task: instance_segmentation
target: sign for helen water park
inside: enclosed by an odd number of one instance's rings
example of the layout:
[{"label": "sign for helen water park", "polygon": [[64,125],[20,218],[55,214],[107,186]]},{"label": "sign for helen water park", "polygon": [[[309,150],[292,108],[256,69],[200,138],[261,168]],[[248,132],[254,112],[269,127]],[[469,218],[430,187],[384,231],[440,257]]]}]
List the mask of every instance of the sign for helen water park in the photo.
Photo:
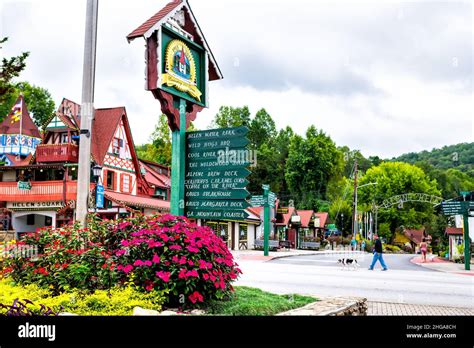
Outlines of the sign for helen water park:
[{"label": "sign for helen water park", "polygon": [[186,216],[196,218],[242,220],[248,216],[245,211],[250,205],[246,200],[250,193],[245,189],[249,182],[246,178],[251,172],[246,168],[254,161],[246,147],[249,141],[246,136],[250,130],[246,127],[234,127],[202,131],[188,132],[186,138],[185,206]]}]

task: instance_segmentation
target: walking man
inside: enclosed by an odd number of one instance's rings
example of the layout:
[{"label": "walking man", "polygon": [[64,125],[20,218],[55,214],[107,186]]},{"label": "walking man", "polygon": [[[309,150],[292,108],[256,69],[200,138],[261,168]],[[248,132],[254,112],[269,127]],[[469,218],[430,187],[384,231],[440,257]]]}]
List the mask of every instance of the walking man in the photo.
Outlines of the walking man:
[{"label": "walking man", "polygon": [[374,266],[378,259],[382,267],[382,271],[387,271],[388,269],[383,259],[383,254],[382,256],[383,251],[382,247],[382,243],[377,234],[375,234],[374,237],[374,242],[375,240],[374,247],[374,254],[372,262],[369,268],[369,270],[373,270]]}]

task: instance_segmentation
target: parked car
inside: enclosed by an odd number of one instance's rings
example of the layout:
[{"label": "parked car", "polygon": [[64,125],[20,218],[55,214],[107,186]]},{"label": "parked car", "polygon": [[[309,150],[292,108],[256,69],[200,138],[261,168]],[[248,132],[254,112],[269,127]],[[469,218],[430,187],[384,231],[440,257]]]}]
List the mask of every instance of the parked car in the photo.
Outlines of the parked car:
[{"label": "parked car", "polygon": [[326,230],[325,234],[325,238],[327,238],[331,236],[342,236],[342,232],[338,230]]}]

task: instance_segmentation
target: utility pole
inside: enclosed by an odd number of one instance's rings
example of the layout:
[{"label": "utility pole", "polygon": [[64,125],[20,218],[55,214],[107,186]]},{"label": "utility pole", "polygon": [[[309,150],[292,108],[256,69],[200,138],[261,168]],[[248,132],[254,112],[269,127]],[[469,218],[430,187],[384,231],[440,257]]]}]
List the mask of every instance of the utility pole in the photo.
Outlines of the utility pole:
[{"label": "utility pole", "polygon": [[358,229],[357,212],[357,184],[358,166],[357,159],[355,159],[354,166],[354,194],[353,213],[353,238],[357,238],[356,237]]},{"label": "utility pole", "polygon": [[76,209],[76,219],[82,226],[86,226],[86,219],[88,211],[88,206],[90,186],[91,142],[91,127],[94,116],[94,94],[95,76],[96,54],[97,31],[98,11],[98,0],[87,0],[84,53],[83,72],[82,97],[80,124],[79,161],[78,166],[77,196]]}]

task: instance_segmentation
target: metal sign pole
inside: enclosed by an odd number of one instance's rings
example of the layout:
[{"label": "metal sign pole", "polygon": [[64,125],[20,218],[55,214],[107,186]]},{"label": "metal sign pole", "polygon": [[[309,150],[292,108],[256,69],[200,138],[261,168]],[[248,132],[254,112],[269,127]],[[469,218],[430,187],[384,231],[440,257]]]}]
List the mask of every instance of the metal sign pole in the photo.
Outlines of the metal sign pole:
[{"label": "metal sign pole", "polygon": [[465,206],[464,208],[463,217],[463,226],[464,232],[463,230],[464,240],[464,252],[465,270],[470,270],[470,247],[469,226],[469,203],[471,202],[463,202]]},{"label": "metal sign pole", "polygon": [[263,194],[264,200],[264,256],[268,256],[269,254],[269,243],[270,221],[270,214],[269,193],[269,185],[262,185],[263,190],[264,190]]},{"label": "metal sign pole", "polygon": [[179,110],[180,116],[180,129],[172,131],[172,181],[170,210],[172,215],[182,216],[184,215],[185,201],[185,187],[184,183],[186,162],[185,161],[186,151],[185,147],[186,137],[186,99],[180,98]]},{"label": "metal sign pole", "polygon": [[84,227],[86,224],[86,219],[88,211],[88,205],[90,186],[91,143],[91,127],[94,116],[94,93],[95,75],[96,53],[97,30],[98,10],[98,0],[87,0],[87,7],[85,35],[83,75],[82,96],[81,115],[80,122],[81,122],[78,170],[77,193],[76,218]]}]

